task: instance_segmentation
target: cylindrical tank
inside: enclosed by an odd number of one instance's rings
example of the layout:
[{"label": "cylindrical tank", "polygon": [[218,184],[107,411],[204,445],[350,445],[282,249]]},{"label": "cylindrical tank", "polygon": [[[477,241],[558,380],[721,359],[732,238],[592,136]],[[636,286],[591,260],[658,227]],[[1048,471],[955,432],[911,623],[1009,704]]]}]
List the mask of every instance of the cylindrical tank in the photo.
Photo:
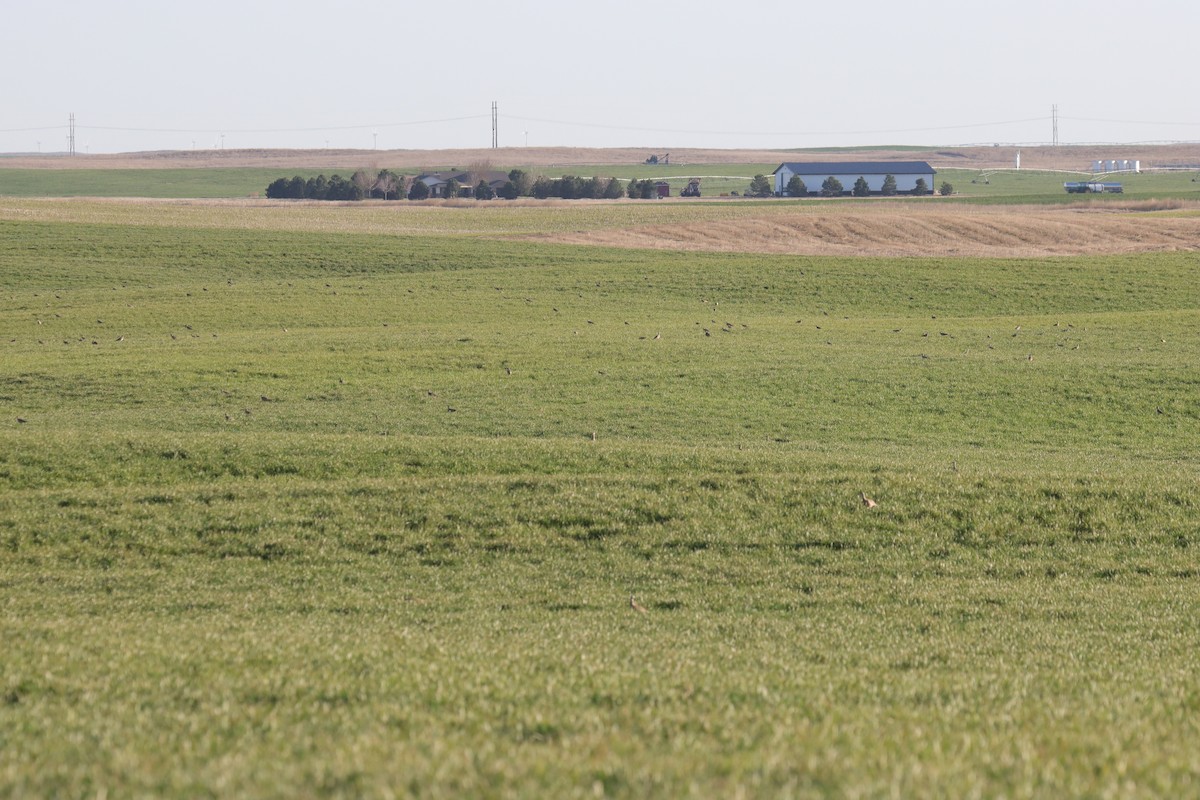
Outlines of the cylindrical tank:
[{"label": "cylindrical tank", "polygon": [[1092,161],[1092,172],[1097,173],[1103,171],[1103,161],[1099,160]]},{"label": "cylindrical tank", "polygon": [[1135,160],[1132,162],[1133,166],[1132,168],[1134,172],[1140,173],[1140,160]]}]

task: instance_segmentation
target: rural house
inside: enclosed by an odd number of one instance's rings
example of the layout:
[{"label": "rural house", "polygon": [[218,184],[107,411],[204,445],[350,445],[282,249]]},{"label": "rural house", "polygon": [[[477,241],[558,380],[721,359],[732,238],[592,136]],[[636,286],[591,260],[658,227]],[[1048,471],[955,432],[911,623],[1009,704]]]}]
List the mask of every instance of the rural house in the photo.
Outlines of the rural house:
[{"label": "rural house", "polygon": [[860,176],[865,179],[872,193],[880,193],[886,174],[895,177],[898,193],[909,193],[915,188],[917,180],[923,178],[927,189],[932,191],[936,172],[928,163],[921,161],[896,161],[892,162],[789,162],[781,164],[774,172],[774,193],[783,197],[786,193],[786,188],[793,175],[799,175],[809,194],[819,194],[823,182],[831,176],[837,179],[848,192]]},{"label": "rural house", "polygon": [[457,182],[461,190],[473,190],[480,180],[486,182],[496,193],[509,179],[508,174],[503,172],[491,171],[476,174],[468,171],[457,171],[453,172],[435,172],[418,175],[415,180],[422,182],[429,188],[431,198],[444,197],[447,184],[452,180]]}]

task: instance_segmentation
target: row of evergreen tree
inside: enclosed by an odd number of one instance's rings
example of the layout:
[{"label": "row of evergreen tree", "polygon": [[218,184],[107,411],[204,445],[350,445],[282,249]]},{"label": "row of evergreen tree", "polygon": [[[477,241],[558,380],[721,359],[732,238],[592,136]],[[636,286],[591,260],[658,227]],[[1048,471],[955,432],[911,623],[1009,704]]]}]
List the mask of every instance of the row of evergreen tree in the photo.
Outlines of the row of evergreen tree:
[{"label": "row of evergreen tree", "polygon": [[619,179],[593,177],[589,178],[566,175],[560,178],[550,179],[540,175],[531,185],[529,195],[539,199],[552,198],[575,199],[611,199],[625,196],[625,187]]},{"label": "row of evergreen tree", "polygon": [[[422,181],[384,169],[377,173],[358,170],[348,179],[336,174],[328,178],[324,174],[306,179],[300,176],[276,179],[266,188],[266,197],[276,199],[309,199],[339,201],[355,201],[369,198],[391,200],[399,199],[422,200],[430,197],[430,188]],[[451,179],[443,188],[444,196],[481,199],[531,197],[542,199],[553,198],[574,199],[591,198],[595,199],[623,197],[628,190],[618,178],[563,176],[559,178],[534,177],[524,170],[514,169],[508,173],[508,180],[497,188],[482,179],[473,187]],[[628,195],[649,198],[654,196],[653,181],[632,181]]]},{"label": "row of evergreen tree", "polygon": [[[824,197],[835,197],[845,194],[846,190],[840,180],[831,176],[823,181],[819,194]],[[799,175],[793,175],[786,186],[786,194],[793,197],[802,197],[808,194],[809,190]],[[900,193],[894,175],[886,174],[880,189],[880,194],[886,196],[895,196]],[[855,182],[849,193],[859,198],[869,196],[871,192],[868,182],[861,175]],[[908,194],[920,196],[930,194],[931,190],[923,177],[915,181],[914,188]],[[944,182],[938,192],[945,196],[953,193],[953,188],[948,182]],[[752,182],[751,193],[755,193],[756,184]],[[761,178],[766,182],[765,176],[756,176],[756,182]],[[761,191],[764,187],[763,183],[757,187]]]},{"label": "row of evergreen tree", "polygon": [[[657,197],[656,181],[650,180],[632,180],[626,185],[616,178],[582,177],[567,175],[553,179],[542,176],[535,178],[524,170],[514,169],[508,173],[508,180],[497,189],[482,179],[474,187],[449,180],[444,188],[444,196],[489,200],[497,197],[512,199],[520,197],[578,199],[611,199],[627,196],[631,198],[650,199]],[[276,179],[266,189],[267,198],[311,199],[337,201],[354,201],[369,198],[389,200],[403,199],[422,200],[430,197],[430,189],[424,182],[384,169],[375,174],[359,169],[348,179],[336,174],[328,178],[322,175],[306,179],[300,176]],[[756,174],[746,195],[764,197],[774,194],[771,180],[765,176]],[[847,193],[838,178],[830,176],[821,185],[820,196],[834,197]],[[808,196],[809,190],[799,175],[793,175],[786,187],[786,194],[793,197]],[[899,194],[894,176],[886,175],[879,194],[889,196]],[[865,197],[871,193],[866,180],[860,175],[850,192],[854,196]],[[918,179],[910,194],[923,195],[931,192],[924,179]],[[944,195],[952,194],[954,187],[944,182],[938,191]]]},{"label": "row of evergreen tree", "polygon": [[279,178],[267,186],[266,193],[267,198],[328,200],[333,201],[351,201],[362,200],[369,197],[381,199],[398,199],[404,196],[408,183],[406,177],[384,169],[375,174],[359,169],[348,179],[336,173],[328,178],[323,174],[306,179],[301,176],[290,178]]}]

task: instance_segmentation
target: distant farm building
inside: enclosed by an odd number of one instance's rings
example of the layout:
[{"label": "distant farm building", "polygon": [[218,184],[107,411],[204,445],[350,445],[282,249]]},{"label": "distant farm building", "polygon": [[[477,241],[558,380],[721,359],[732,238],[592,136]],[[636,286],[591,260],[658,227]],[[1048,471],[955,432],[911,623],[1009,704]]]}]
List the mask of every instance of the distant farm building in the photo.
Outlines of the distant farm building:
[{"label": "distant farm building", "polygon": [[1123,159],[1119,160],[1096,160],[1092,162],[1092,173],[1117,172],[1133,172],[1137,173],[1141,172],[1141,164],[1140,160],[1132,160]]},{"label": "distant farm building", "polygon": [[880,194],[886,175],[893,175],[898,193],[910,193],[914,190],[918,179],[924,179],[926,190],[933,191],[936,172],[928,163],[921,161],[891,162],[789,162],[781,164],[774,172],[774,190],[776,195],[787,196],[786,187],[794,175],[799,175],[810,195],[819,194],[823,183],[830,177],[836,178],[848,193],[860,177],[864,179],[872,193]]},{"label": "distant farm building", "polygon": [[666,198],[670,196],[670,184],[666,181],[657,181],[654,183],[657,198]]},{"label": "distant farm building", "polygon": [[446,188],[452,179],[458,185],[460,194],[466,193],[471,194],[480,180],[492,187],[493,192],[498,192],[509,179],[507,173],[492,171],[477,173],[466,171],[442,172],[424,173],[416,177],[416,181],[424,183],[429,189],[431,198],[439,198],[446,197]]}]

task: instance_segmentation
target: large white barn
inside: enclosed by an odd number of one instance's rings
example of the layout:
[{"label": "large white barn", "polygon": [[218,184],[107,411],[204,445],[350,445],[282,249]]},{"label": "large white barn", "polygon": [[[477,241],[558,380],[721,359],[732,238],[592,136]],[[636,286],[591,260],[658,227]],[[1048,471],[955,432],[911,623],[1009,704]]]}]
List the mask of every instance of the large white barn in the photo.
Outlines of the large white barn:
[{"label": "large white barn", "polygon": [[785,196],[787,186],[793,175],[799,175],[810,195],[819,193],[825,180],[830,177],[836,177],[847,193],[851,191],[859,177],[864,178],[873,194],[880,192],[886,175],[892,175],[895,179],[898,193],[912,192],[918,179],[925,179],[926,190],[933,191],[935,171],[928,163],[921,161],[896,161],[892,162],[790,162],[781,164],[774,172],[774,190],[776,195]]}]

